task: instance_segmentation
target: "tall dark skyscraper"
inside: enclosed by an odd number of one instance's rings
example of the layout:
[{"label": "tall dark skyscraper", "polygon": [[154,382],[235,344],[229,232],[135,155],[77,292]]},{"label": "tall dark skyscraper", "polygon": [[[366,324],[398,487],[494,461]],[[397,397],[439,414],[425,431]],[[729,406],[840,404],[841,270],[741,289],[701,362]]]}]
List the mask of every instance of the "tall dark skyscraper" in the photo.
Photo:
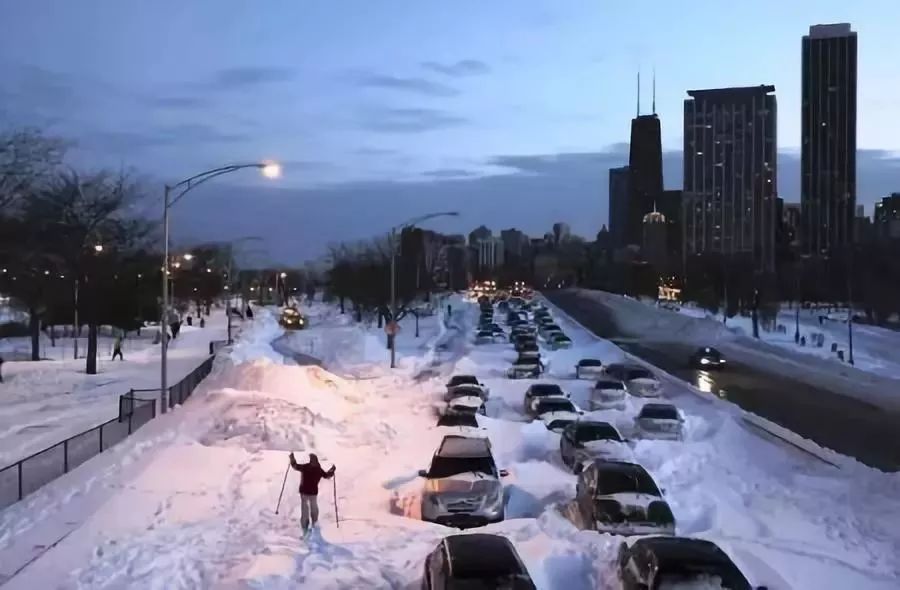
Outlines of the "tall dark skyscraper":
[{"label": "tall dark skyscraper", "polygon": [[654,205],[661,195],[663,188],[661,133],[660,121],[656,114],[643,115],[639,114],[632,120],[631,129],[629,163],[631,176],[627,226],[625,239],[627,244],[641,244],[643,231],[643,216],[654,210]]},{"label": "tall dark skyscraper", "polygon": [[609,168],[609,214],[608,218],[610,238],[610,246],[614,249],[623,247],[625,243],[625,235],[628,216],[628,207],[630,179],[629,167]]},{"label": "tall dark skyscraper", "polygon": [[801,194],[802,218],[801,238],[805,252],[815,254],[852,242],[856,196],[856,112],[857,90],[857,37],[848,24],[813,25],[802,41],[802,97]]},{"label": "tall dark skyscraper", "polygon": [[690,91],[684,105],[684,179],[683,192],[684,256],[707,252],[719,252],[727,255],[751,254],[759,270],[774,271],[775,247],[777,167],[777,111],[773,85]]}]

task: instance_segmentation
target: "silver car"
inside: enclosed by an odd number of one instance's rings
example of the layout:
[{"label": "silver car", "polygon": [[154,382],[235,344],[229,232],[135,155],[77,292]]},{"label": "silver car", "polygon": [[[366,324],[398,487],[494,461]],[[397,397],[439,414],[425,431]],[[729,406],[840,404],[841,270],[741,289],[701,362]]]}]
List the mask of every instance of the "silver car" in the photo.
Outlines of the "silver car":
[{"label": "silver car", "polygon": [[674,405],[666,403],[646,403],[635,418],[635,430],[642,438],[662,440],[683,440],[683,420],[678,410]]},{"label": "silver car", "polygon": [[503,489],[500,479],[508,474],[505,470],[498,470],[493,458],[489,440],[485,438],[449,435],[444,437],[428,469],[419,471],[419,476],[426,479],[421,500],[422,520],[459,528],[470,528],[504,520],[505,514]]}]

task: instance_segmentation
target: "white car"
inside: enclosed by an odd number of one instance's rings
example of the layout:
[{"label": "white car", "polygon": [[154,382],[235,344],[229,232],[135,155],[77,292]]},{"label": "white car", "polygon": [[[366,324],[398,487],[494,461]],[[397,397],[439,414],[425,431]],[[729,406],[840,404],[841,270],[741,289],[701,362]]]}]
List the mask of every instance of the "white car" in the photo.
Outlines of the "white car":
[{"label": "white car", "polygon": [[633,455],[630,448],[618,430],[611,423],[587,419],[582,419],[567,426],[563,431],[560,443],[561,458],[566,465],[574,469],[579,465],[598,459],[609,460],[630,460]]},{"label": "white car", "polygon": [[448,414],[461,414],[459,413],[472,414],[479,413],[486,416],[485,400],[482,396],[468,394],[464,391],[457,390],[456,395],[452,397],[447,401],[446,405],[441,413],[445,415]]},{"label": "white car", "polygon": [[640,397],[659,397],[662,393],[662,388],[661,384],[651,371],[639,365],[633,364],[617,364],[608,365],[603,372],[608,376],[624,383],[629,394]]},{"label": "white car", "polygon": [[683,425],[684,421],[679,411],[674,405],[666,403],[646,403],[635,418],[635,431],[642,438],[662,440],[683,440]]},{"label": "white car", "polygon": [[596,381],[590,395],[589,403],[591,410],[625,409],[627,390],[625,384],[615,379],[607,378],[601,378]]},{"label": "white car", "polygon": [[603,374],[603,363],[598,359],[586,358],[580,360],[575,367],[575,373],[576,379],[593,379],[597,378]]},{"label": "white car", "polygon": [[461,396],[472,396],[479,397],[483,400],[487,400],[489,396],[489,391],[487,387],[482,384],[475,385],[466,383],[468,384],[457,385],[448,389],[444,395],[444,401],[449,401]]},{"label": "white car", "polygon": [[560,433],[571,424],[577,421],[584,412],[579,409],[568,397],[560,396],[539,397],[533,406],[535,415],[537,419],[544,423],[548,430]]},{"label": "white car", "polygon": [[438,419],[437,426],[438,430],[445,435],[455,435],[469,437],[478,437],[487,438],[487,430],[479,426],[476,414],[464,413],[449,413],[443,415]]}]

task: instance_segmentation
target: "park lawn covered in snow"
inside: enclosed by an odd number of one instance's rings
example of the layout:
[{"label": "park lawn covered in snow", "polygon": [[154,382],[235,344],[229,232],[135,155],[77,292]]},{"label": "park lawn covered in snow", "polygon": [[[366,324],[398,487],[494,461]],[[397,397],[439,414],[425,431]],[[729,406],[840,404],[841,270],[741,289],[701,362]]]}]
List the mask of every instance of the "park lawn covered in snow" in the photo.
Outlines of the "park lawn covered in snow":
[{"label": "park lawn covered in snow", "polygon": [[[84,359],[3,362],[3,381],[0,385],[0,468],[116,417],[118,413],[118,397],[132,389],[159,388],[160,372],[159,346],[142,339],[139,346],[124,346],[124,361],[111,361],[110,355],[98,356],[98,374],[86,375]],[[223,310],[214,310],[205,327],[183,325],[178,338],[171,341],[168,353],[169,382],[174,385],[209,356],[209,341],[226,339],[226,318]],[[61,348],[65,342],[61,339],[57,342]]]},{"label": "park lawn covered in snow", "polygon": [[[482,529],[510,537],[539,588],[572,590],[617,588],[613,567],[621,538],[574,529],[558,512],[557,504],[574,497],[575,478],[559,460],[559,437],[522,415],[522,395],[531,380],[510,381],[500,376],[515,355],[509,344],[472,345],[475,308],[454,300],[448,331],[436,316],[422,321],[420,339],[414,339],[411,318],[404,320],[398,343],[398,369],[390,371],[382,331],[357,325],[321,307],[311,311],[312,327],[283,337],[274,317],[263,311],[232,350],[221,354],[211,375],[183,407],[145,426],[134,436],[0,514],[0,563],[8,576],[38,540],[48,545],[69,533],[4,586],[4,590],[46,588],[405,588],[417,585],[424,559],[441,537],[456,531],[410,518],[423,482],[415,473],[427,466],[443,433],[435,427],[434,407],[451,373],[474,373],[491,388],[487,417],[479,420],[490,438],[498,466],[511,472],[505,479],[507,520]],[[900,584],[898,478],[848,461],[838,469],[749,432],[736,419],[737,407],[692,393],[685,385],[664,379],[665,392],[687,416],[685,442],[633,441],[632,452],[659,482],[677,517],[679,534],[704,537],[718,542],[754,582],[773,588],[895,588]],[[274,512],[290,452],[316,452],[325,467],[337,464],[336,480],[320,484],[321,530],[309,541],[299,540],[298,474],[290,471],[279,515]],[[584,408],[591,382],[573,380],[574,365],[580,357],[597,357],[609,363],[624,357],[619,349],[558,318],[574,342],[574,349],[548,353],[548,381],[560,383]],[[276,338],[302,354],[316,354],[327,361],[324,368],[294,365],[268,344]],[[631,398],[626,410],[594,413],[618,424],[626,435],[640,402]],[[335,525],[334,489],[341,520]]]}]

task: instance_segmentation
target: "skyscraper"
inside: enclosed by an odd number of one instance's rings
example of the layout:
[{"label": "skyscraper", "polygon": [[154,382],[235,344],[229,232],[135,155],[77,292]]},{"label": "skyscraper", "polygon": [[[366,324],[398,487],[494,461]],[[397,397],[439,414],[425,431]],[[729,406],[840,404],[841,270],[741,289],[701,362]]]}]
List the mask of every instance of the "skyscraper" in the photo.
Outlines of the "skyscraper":
[{"label": "skyscraper", "polygon": [[663,189],[661,134],[660,121],[654,112],[649,115],[639,115],[632,120],[629,161],[630,174],[628,208],[625,243],[641,245],[642,240],[642,225],[644,215],[652,211]]},{"label": "skyscraper", "polygon": [[609,168],[609,228],[611,247],[615,249],[623,247],[626,243],[625,238],[628,214],[629,185],[630,176],[629,167]]},{"label": "skyscraper", "polygon": [[743,254],[752,255],[758,269],[768,271],[774,270],[776,216],[777,154],[776,132],[777,114],[774,86],[761,86],[689,91],[684,104],[684,181],[683,190],[684,256],[707,252],[718,252],[726,255]]},{"label": "skyscraper", "polygon": [[816,254],[853,242],[854,217],[856,194],[856,110],[857,88],[857,37],[848,24],[813,25],[802,41],[802,109],[801,188],[802,222],[801,237],[805,253]]}]

